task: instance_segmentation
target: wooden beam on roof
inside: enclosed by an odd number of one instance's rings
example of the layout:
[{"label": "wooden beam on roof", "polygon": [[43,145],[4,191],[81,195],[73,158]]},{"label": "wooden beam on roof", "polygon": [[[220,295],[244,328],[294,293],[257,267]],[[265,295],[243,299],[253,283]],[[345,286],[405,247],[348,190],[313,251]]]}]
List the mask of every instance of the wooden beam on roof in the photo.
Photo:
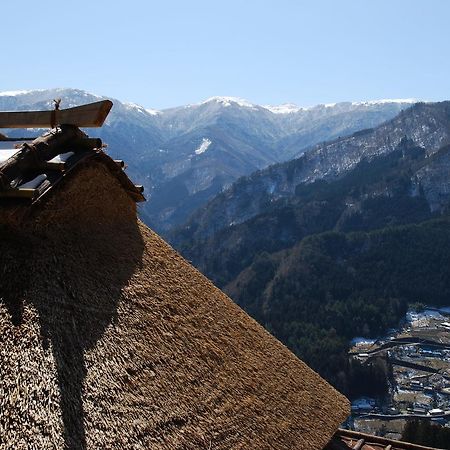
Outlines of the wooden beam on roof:
[{"label": "wooden beam on roof", "polygon": [[52,128],[58,125],[73,125],[79,127],[101,127],[109,113],[113,104],[109,99],[101,101],[71,108],[59,110],[39,111],[26,111],[0,112],[0,128]]},{"label": "wooden beam on roof", "polygon": [[34,199],[39,193],[38,189],[24,188],[18,188],[14,189],[10,189],[2,191],[0,191],[0,198],[23,198]]},{"label": "wooden beam on roof", "polygon": [[71,125],[62,125],[56,128],[33,141],[31,144],[23,143],[16,153],[0,164],[0,189],[5,190],[9,190],[11,183],[15,184],[20,182],[27,173],[35,171],[44,167],[47,161],[51,160],[60,153],[62,147],[66,151],[71,150],[65,147],[69,145],[75,148],[85,148],[90,145],[97,144],[95,138],[93,141],[87,138],[86,134],[76,127]]},{"label": "wooden beam on roof", "polygon": [[45,163],[45,167],[52,170],[64,171],[65,169],[66,163],[62,161],[48,161]]},{"label": "wooden beam on roof", "polygon": [[[37,138],[35,137],[7,137],[4,135],[0,133],[0,142],[10,142],[27,141],[31,141]],[[0,113],[1,115],[1,111]]]}]

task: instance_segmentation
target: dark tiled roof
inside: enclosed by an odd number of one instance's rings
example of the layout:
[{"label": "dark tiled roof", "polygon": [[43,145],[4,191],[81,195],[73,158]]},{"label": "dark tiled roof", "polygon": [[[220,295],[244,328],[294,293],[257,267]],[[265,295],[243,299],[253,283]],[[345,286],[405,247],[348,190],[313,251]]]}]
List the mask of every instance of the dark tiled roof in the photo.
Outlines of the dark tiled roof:
[{"label": "dark tiled roof", "polygon": [[392,440],[377,436],[374,436],[367,434],[348,430],[340,429],[335,433],[333,438],[324,450],[350,450],[348,449],[357,450],[437,450],[429,447],[398,441]]},{"label": "dark tiled roof", "polygon": [[14,148],[0,150],[0,203],[5,204],[29,202],[34,203],[39,201],[56,187],[69,175],[77,169],[94,160],[103,163],[118,180],[129,195],[137,202],[145,200],[142,187],[134,185],[123,171],[124,165],[122,161],[115,161],[103,152],[101,139],[92,139],[80,130],[73,126],[63,125],[55,128],[31,142],[23,142]]}]

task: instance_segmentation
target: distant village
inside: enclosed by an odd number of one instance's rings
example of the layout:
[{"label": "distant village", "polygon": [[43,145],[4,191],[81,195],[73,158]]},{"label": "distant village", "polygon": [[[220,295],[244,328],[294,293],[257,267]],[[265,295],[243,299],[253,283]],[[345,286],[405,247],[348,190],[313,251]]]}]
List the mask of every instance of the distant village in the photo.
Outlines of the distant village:
[{"label": "distant village", "polygon": [[384,337],[374,340],[363,338],[354,338],[349,358],[354,358],[365,364],[369,364],[377,358],[383,358],[387,363],[389,374],[389,394],[383,398],[360,397],[352,402],[352,414],[346,425],[352,429],[386,436],[395,439],[399,439],[407,419],[428,420],[445,427],[450,427],[450,308],[429,308],[419,311],[409,310],[400,329],[392,330]]}]

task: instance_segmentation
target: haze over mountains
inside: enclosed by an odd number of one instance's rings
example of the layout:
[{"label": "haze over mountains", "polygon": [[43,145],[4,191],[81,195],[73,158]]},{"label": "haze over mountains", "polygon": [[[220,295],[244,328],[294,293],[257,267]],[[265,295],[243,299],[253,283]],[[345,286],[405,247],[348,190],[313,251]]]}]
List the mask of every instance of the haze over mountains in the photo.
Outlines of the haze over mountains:
[{"label": "haze over mountains", "polygon": [[[346,135],[356,131],[375,126],[393,117],[415,100],[389,100],[365,102],[349,102],[303,108],[293,105],[267,106],[256,105],[244,100],[231,97],[214,97],[198,104],[182,106],[159,111],[145,108],[138,105],[114,100],[114,107],[104,127],[94,132],[108,144],[108,152],[113,156],[126,159],[131,176],[145,186],[149,201],[142,208],[142,214],[147,223],[164,234],[173,227],[183,224],[193,212],[241,176],[300,155],[313,144]],[[62,97],[62,108],[99,100],[98,96],[77,89],[54,89],[52,90],[8,92],[0,93],[0,110],[35,109],[52,109],[52,98]]]}]

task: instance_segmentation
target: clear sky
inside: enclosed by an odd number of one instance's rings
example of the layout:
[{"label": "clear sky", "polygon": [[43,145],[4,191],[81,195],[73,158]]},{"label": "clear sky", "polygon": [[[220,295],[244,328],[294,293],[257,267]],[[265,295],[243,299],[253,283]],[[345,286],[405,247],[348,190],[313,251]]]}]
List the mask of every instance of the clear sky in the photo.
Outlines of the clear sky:
[{"label": "clear sky", "polygon": [[425,100],[450,99],[450,0],[158,0],[115,0],[39,1],[8,0],[0,4],[2,23],[0,29],[1,55],[0,90],[73,87],[155,108],[162,108],[198,102],[212,96],[238,96],[260,104],[296,103],[302,106],[348,100],[413,97]]}]

